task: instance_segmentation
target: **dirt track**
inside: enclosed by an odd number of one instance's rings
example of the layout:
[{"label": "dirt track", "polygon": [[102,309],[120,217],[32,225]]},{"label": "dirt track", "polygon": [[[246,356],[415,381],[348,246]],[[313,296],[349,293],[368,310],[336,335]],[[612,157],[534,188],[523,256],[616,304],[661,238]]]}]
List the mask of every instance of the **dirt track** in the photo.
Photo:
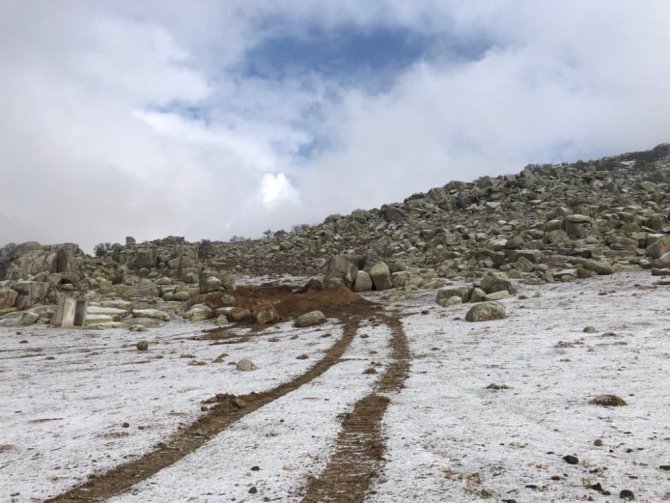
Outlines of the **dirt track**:
[{"label": "dirt track", "polygon": [[359,400],[352,411],[342,419],[342,429],[338,437],[337,448],[327,467],[318,477],[311,480],[303,499],[304,503],[311,503],[331,501],[342,502],[362,502],[370,483],[377,474],[383,462],[384,446],[381,434],[381,421],[390,401],[384,394],[401,388],[409,372],[409,354],[408,343],[399,320],[390,316],[380,316],[382,322],[390,326],[392,330],[392,361],[372,393]]},{"label": "dirt track", "polygon": [[408,372],[408,345],[399,320],[381,313],[376,306],[348,293],[333,291],[309,291],[296,295],[285,289],[266,290],[262,292],[249,290],[244,298],[267,302],[270,298],[284,316],[289,316],[314,306],[320,297],[329,315],[339,317],[343,326],[343,335],[312,368],[295,379],[265,392],[237,396],[221,393],[207,400],[213,407],[198,420],[157,445],[152,451],[132,461],[114,468],[70,490],[47,500],[53,503],[102,501],[121,493],[183,458],[243,417],[288,394],[321,375],[338,362],[356,334],[361,320],[376,316],[376,322],[389,326],[392,332],[392,362],[378,382],[373,392],[361,399],[342,420],[342,429],[338,437],[336,451],[322,474],[309,482],[303,501],[362,501],[370,482],[381,466],[384,448],[381,436],[381,420],[389,402],[384,393],[400,388]]}]

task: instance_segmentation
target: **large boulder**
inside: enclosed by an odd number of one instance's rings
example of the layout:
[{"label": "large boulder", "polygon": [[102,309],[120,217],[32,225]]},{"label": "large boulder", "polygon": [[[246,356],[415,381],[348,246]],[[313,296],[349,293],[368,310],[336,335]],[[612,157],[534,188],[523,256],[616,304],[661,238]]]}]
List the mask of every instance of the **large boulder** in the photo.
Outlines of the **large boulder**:
[{"label": "large boulder", "polygon": [[214,276],[207,276],[209,277],[204,277],[200,279],[199,288],[200,293],[209,293],[217,291],[221,288],[222,284],[221,280]]},{"label": "large boulder", "polygon": [[19,309],[27,309],[43,302],[47,295],[49,287],[49,282],[27,281],[17,281],[12,288],[19,293],[15,301],[15,306]]},{"label": "large boulder", "polygon": [[450,287],[443,287],[438,290],[436,296],[436,303],[443,306],[453,305],[453,301],[448,300],[454,297],[459,297],[461,300],[461,302],[466,302],[469,300],[471,288],[464,286],[452,286]]},{"label": "large boulder", "polygon": [[376,290],[385,290],[390,289],[393,287],[391,274],[389,269],[385,262],[378,262],[370,269],[369,274],[373,282],[374,286]]},{"label": "large boulder", "polygon": [[653,259],[658,259],[670,251],[670,235],[659,238],[653,242],[646,250],[646,255]]},{"label": "large boulder", "polygon": [[656,260],[654,265],[658,268],[670,268],[670,252],[667,252]]},{"label": "large boulder", "polygon": [[506,318],[506,312],[504,304],[494,301],[489,301],[476,304],[467,312],[465,319],[470,322],[481,322],[485,321],[498,320]]},{"label": "large boulder", "polygon": [[137,269],[144,268],[149,268],[156,267],[158,261],[156,253],[153,248],[138,249],[135,260],[135,266]]},{"label": "large boulder", "polygon": [[323,282],[324,286],[331,286],[335,283],[341,283],[350,288],[353,286],[356,279],[358,269],[353,263],[353,262],[343,255],[332,255],[329,259],[326,265],[326,271],[324,275]]},{"label": "large boulder", "polygon": [[19,294],[15,291],[8,288],[0,288],[0,310],[8,309],[14,306],[16,300]]}]

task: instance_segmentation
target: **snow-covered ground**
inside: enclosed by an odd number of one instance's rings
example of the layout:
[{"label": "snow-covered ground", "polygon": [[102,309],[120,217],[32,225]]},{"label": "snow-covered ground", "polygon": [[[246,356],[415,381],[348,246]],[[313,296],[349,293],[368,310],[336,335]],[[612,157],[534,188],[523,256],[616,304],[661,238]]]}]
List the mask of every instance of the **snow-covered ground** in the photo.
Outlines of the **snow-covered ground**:
[{"label": "snow-covered ground", "polygon": [[[382,422],[387,459],[365,501],[371,502],[564,501],[619,501],[620,490],[631,490],[638,501],[659,502],[670,499],[670,472],[659,468],[670,464],[670,286],[656,286],[648,272],[618,274],[572,283],[520,288],[522,296],[504,300],[509,318],[480,324],[463,321],[469,305],[442,308],[435,304],[433,291],[405,301],[383,302],[408,315],[402,320],[411,350],[410,372],[404,388],[394,394]],[[307,371],[343,333],[336,323],[300,330],[285,322],[230,344],[196,339],[205,325],[174,323],[141,334],[122,330],[0,329],[0,501],[33,502],[58,493],[96,473],[140,455],[200,415],[201,401],[217,393],[241,394],[270,389]],[[357,400],[370,392],[389,361],[389,328],[371,322],[363,325],[340,361],[317,378],[242,418],[196,451],[112,500],[116,503],[147,502],[296,501],[310,476],[319,474],[334,450],[342,413],[349,412]],[[615,393],[627,401],[626,407],[603,407],[589,403],[593,396]],[[251,372],[238,372],[233,364],[246,356],[260,368]],[[134,344],[143,338],[151,343],[148,352],[138,352]],[[363,373],[374,362],[379,362],[378,374]],[[578,457],[577,465],[562,460],[566,454]],[[594,489],[594,485],[612,493],[607,497]]]},{"label": "snow-covered ground", "polygon": [[[270,389],[303,373],[316,362],[341,334],[341,328],[331,323],[312,329],[294,329],[289,322],[271,327],[251,336],[247,342],[227,344],[195,339],[202,334],[202,328],[212,326],[172,322],[164,327],[141,333],[120,329],[99,330],[34,328],[0,329],[0,397],[0,502],[15,494],[13,501],[38,501],[84,481],[89,474],[102,471],[147,451],[182,425],[190,423],[200,414],[201,401],[221,392],[239,394]],[[252,372],[237,372],[234,362],[249,357],[259,369]],[[139,352],[135,346],[139,340],[149,340],[149,351]],[[247,329],[230,332],[244,334]],[[308,359],[296,359],[305,353]]]},{"label": "snow-covered ground", "polygon": [[[356,337],[339,362],[318,378],[238,421],[202,448],[135,487],[130,493],[112,499],[112,503],[135,503],[151,501],[169,502],[270,501],[300,501],[300,492],[309,476],[318,474],[325,466],[334,448],[340,425],[338,416],[350,410],[355,402],[369,392],[388,361],[389,328],[382,326],[362,326],[358,335],[366,334],[366,338]],[[379,374],[363,374],[373,362],[380,363]]]},{"label": "snow-covered ground", "polygon": [[[618,501],[621,490],[631,490],[639,501],[658,502],[670,499],[670,472],[658,468],[670,464],[670,286],[653,287],[654,278],[647,273],[626,273],[573,283],[521,289],[528,299],[506,299],[509,319],[482,323],[463,322],[468,305],[446,308],[435,307],[432,295],[404,304],[404,308],[417,313],[403,320],[412,355],[411,371],[404,390],[395,395],[383,421],[388,447],[385,473],[366,502],[443,501],[588,501]],[[603,407],[589,403],[591,398],[603,394],[617,394],[629,403],[624,407]],[[567,455],[577,456],[579,463],[571,466],[562,459]],[[590,487],[597,484],[613,495],[605,496]],[[487,388],[492,384],[510,388],[496,390]],[[586,326],[595,327],[596,333],[584,333]],[[429,308],[427,316],[418,313]]]}]

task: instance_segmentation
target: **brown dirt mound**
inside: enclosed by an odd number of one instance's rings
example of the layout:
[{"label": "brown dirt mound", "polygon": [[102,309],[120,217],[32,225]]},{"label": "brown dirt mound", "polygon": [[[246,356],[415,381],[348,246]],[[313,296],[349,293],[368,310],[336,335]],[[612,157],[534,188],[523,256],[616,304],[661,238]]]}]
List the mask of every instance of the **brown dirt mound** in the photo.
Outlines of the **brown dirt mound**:
[{"label": "brown dirt mound", "polygon": [[[369,307],[373,304],[344,286],[325,289],[314,287],[296,290],[289,286],[284,285],[280,286],[264,286],[258,287],[242,286],[238,287],[234,294],[236,300],[235,307],[248,308],[263,304],[273,305],[282,319],[288,319],[313,310],[320,310],[328,317],[340,317],[349,313],[352,307]],[[206,296],[203,302],[213,309],[223,307],[222,298],[223,294],[216,293]]]}]

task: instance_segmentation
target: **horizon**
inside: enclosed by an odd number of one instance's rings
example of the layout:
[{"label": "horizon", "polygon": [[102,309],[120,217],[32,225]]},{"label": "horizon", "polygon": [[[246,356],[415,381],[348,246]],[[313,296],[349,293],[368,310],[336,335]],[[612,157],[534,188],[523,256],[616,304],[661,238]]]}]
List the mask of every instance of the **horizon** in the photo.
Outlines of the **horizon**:
[{"label": "horizon", "polygon": [[8,49],[0,58],[2,99],[0,242],[74,242],[86,250],[101,242],[121,242],[129,235],[146,242],[173,234],[190,240],[228,241],[233,235],[257,237],[265,230],[320,223],[330,214],[375,208],[449,182],[518,172],[528,164],[571,162],[648,149],[670,140],[670,98],[664,86],[670,77],[670,63],[663,50],[670,42],[670,5],[660,0],[640,3],[594,0],[567,5],[554,1],[529,2],[476,1],[466,4],[426,0],[410,6],[397,1],[343,2],[333,5],[301,1],[203,2],[194,7],[177,2],[99,2],[94,5],[71,1],[54,4],[9,0],[0,15],[0,39]]}]

